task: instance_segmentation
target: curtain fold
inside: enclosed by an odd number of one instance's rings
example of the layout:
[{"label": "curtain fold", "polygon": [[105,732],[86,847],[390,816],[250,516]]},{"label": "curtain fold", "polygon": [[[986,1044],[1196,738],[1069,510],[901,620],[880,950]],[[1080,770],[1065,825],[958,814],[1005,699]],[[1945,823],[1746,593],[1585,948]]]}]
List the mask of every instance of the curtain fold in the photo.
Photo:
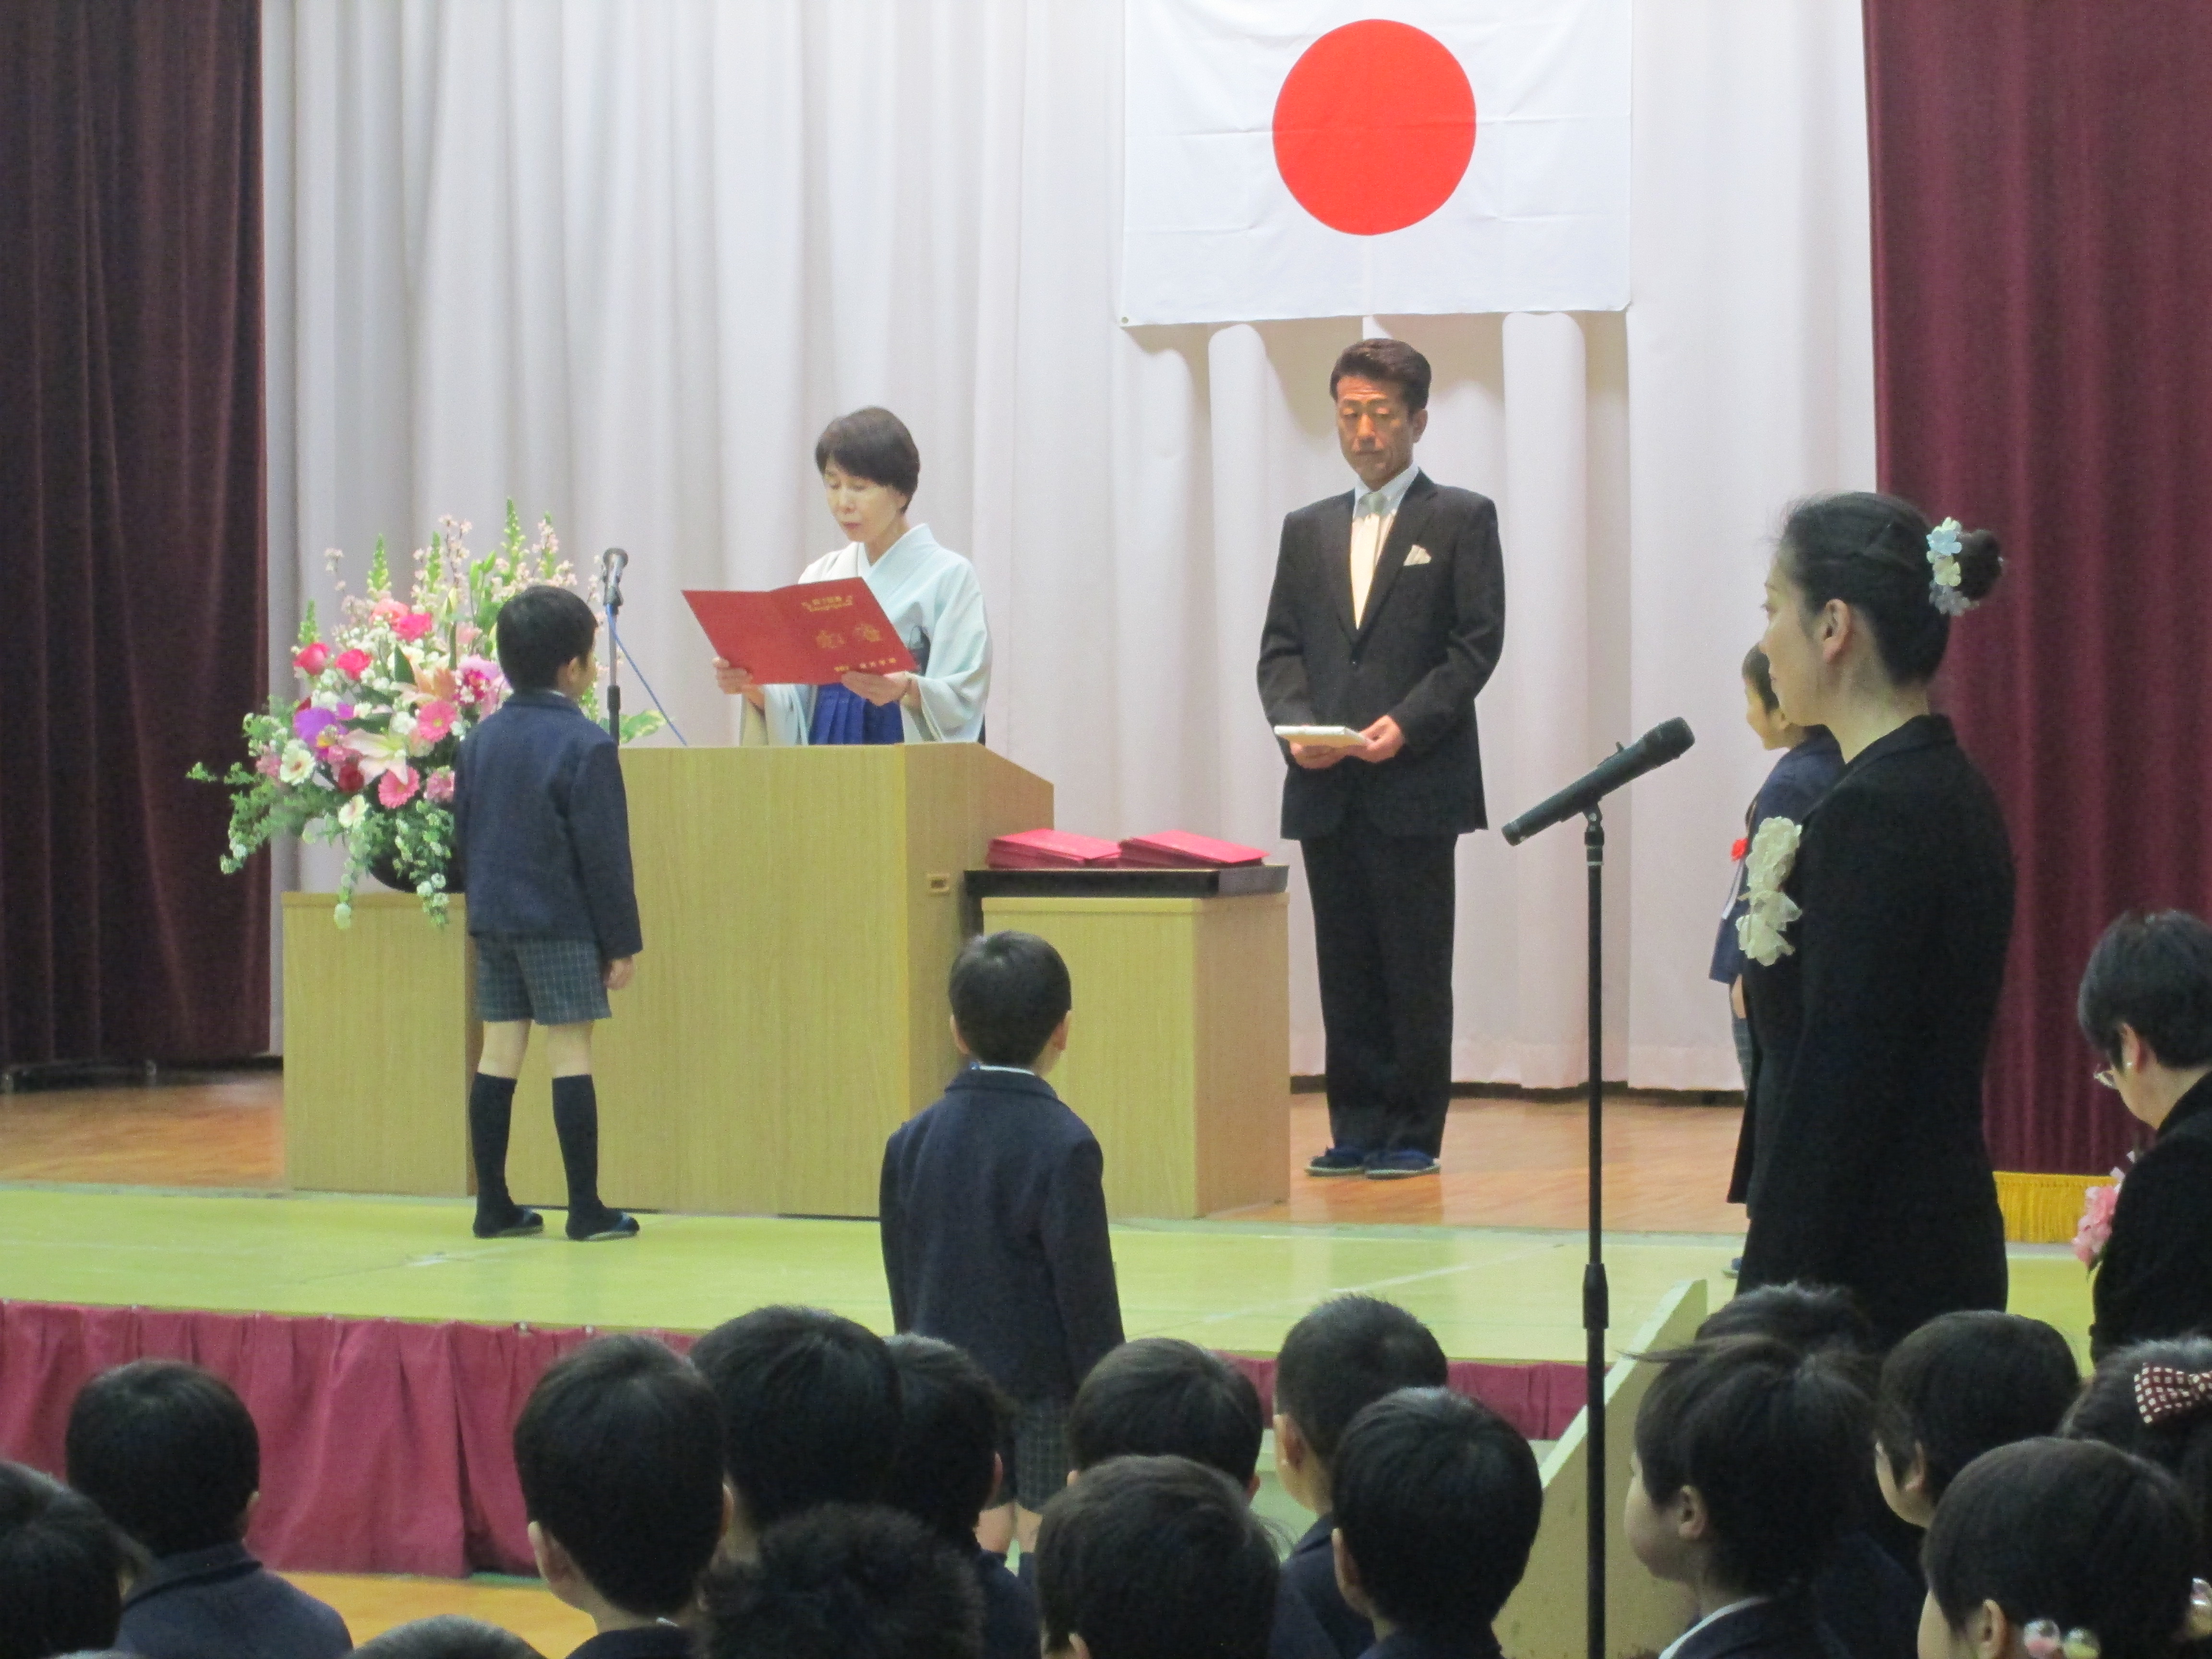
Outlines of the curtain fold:
[{"label": "curtain fold", "polygon": [[2202,830],[2212,764],[2212,663],[2202,638],[2212,602],[2204,532],[2212,507],[2212,337],[2203,315],[2212,289],[2212,206],[2201,181],[2212,132],[2203,66],[2212,60],[2212,11],[2185,0],[2145,0],[2121,8],[2071,0],[2021,6],[2004,0],[1866,0],[1882,481],[1928,510],[2000,533],[2008,568],[1990,605],[1957,626],[1938,694],[2002,801],[2019,864],[2019,904],[2007,986],[1989,1067],[1987,1128],[1999,1168],[2094,1174],[2113,1166],[2132,1142],[2131,1119],[2088,1079],[2095,1060],[2072,1017],[2077,981],[2100,931],[2126,908],[2212,909],[2212,855]]},{"label": "curtain fold", "polygon": [[185,778],[194,760],[226,763],[241,752],[239,720],[265,696],[263,624],[265,549],[258,6],[254,0],[21,0],[0,10],[0,571],[13,612],[0,661],[0,1065],[87,1059],[197,1060],[260,1052],[268,1028],[267,878],[221,874],[228,807],[220,790]]}]

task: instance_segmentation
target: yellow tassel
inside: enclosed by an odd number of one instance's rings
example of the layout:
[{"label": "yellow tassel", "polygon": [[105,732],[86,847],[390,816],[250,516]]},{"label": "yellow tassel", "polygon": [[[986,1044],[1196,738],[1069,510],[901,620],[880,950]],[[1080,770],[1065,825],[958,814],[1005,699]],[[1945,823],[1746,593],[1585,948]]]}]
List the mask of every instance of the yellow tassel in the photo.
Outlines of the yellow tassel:
[{"label": "yellow tassel", "polygon": [[2083,1176],[1999,1171],[1995,1176],[1998,1201],[2003,1218],[2007,1242],[2024,1243],[2068,1243],[2073,1240],[2081,1217],[2087,1188],[2111,1183],[2111,1176]]}]

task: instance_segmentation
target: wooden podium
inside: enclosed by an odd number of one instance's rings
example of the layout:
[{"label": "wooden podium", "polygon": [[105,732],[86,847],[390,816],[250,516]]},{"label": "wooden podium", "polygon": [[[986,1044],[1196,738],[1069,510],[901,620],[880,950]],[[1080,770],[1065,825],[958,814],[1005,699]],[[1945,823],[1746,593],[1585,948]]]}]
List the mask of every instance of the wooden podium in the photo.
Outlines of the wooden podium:
[{"label": "wooden podium", "polygon": [[[894,1127],[938,1095],[959,1063],[948,1027],[945,980],[961,939],[962,879],[994,836],[1053,823],[1052,786],[976,744],[882,746],[625,750],[623,758],[645,951],[594,1041],[601,1109],[601,1194],[615,1206],[697,1212],[867,1216],[876,1212],[880,1146]],[[333,927],[331,894],[284,895],[287,1164],[290,1184],[300,1189],[464,1194],[471,1189],[463,1106],[478,1042],[463,900],[441,934],[409,895],[361,895],[349,930]],[[526,1203],[565,1201],[541,1045],[535,1043],[518,1092],[508,1173],[515,1198]]]}]

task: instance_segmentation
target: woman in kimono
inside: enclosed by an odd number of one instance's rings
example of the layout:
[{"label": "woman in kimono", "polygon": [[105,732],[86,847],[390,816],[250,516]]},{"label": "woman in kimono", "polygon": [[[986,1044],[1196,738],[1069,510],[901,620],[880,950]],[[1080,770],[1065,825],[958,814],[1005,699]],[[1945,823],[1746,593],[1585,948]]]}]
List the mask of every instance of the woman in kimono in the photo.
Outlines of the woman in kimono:
[{"label": "woman in kimono", "polygon": [[1946,522],[1934,529],[1909,502],[1857,492],[1808,500],[1790,514],[1766,584],[1766,650],[1775,690],[1790,720],[1832,731],[1845,763],[1839,779],[1800,823],[1770,818],[1747,854],[1747,913],[1739,924],[1757,1054],[1753,1156],[1746,1191],[1750,1214],[1741,1287],[1797,1280],[1843,1286],[1858,1297],[1886,1346],[1945,1310],[2005,1306],[2007,1278],[2002,1227],[1982,1127],[1982,1072],[2003,974],[2014,903],[2014,862],[1995,796],[1928,696],[1954,622],[1990,591],[2002,568],[1995,537]]},{"label": "woman in kimono", "polygon": [[888,410],[871,407],[837,418],[824,430],[814,450],[830,512],[848,539],[848,544],[814,561],[800,574],[800,582],[863,578],[915,660],[915,672],[885,675],[851,672],[828,686],[762,684],[740,665],[714,659],[717,684],[724,692],[747,698],[743,742],[790,744],[981,740],[992,655],[981,591],[969,561],[936,543],[927,524],[909,526],[905,515],[918,483],[919,452],[905,424]]}]

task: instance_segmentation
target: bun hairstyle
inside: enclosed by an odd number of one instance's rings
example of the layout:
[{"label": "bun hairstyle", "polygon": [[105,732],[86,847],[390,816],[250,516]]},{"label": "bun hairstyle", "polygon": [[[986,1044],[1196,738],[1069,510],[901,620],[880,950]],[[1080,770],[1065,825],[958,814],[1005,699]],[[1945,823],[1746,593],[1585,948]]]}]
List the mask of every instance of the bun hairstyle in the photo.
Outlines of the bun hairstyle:
[{"label": "bun hairstyle", "polygon": [[[1905,684],[1922,684],[1934,677],[1945,655],[1952,618],[1933,599],[1934,574],[1929,557],[1929,523],[1917,508],[1899,497],[1869,492],[1850,492],[1805,499],[1790,508],[1777,552],[1783,570],[1802,592],[1808,613],[1837,599],[1849,605],[1870,624],[1882,662],[1893,681]],[[1970,605],[1988,597],[2002,573],[2003,563],[1995,533],[1976,529],[1959,534],[1957,596]]]},{"label": "bun hairstyle", "polygon": [[[2140,1343],[2106,1356],[2066,1417],[2061,1433],[2068,1439],[2100,1442],[2155,1463],[2174,1474],[2196,1507],[2201,1521],[2212,1515],[2212,1409],[2163,1414],[2156,1424],[2147,1422],[2136,1394],[2136,1377],[2146,1365],[2163,1366],[2190,1374],[2212,1373],[2212,1338],[2193,1337]],[[2212,1545],[2209,1545],[2198,1571],[2212,1568]]]},{"label": "bun hairstyle", "polygon": [[2180,1651],[2186,1638],[2200,1547],[2198,1518],[2179,1483],[2161,1468],[2103,1443],[2039,1438],[1998,1448],[1975,1460],[1942,1496],[1928,1534],[1923,1559],[1929,1593],[1952,1631],[1960,1631],[1984,1601],[1995,1601],[2015,1629],[2047,1620],[2062,1632],[2093,1632],[2101,1659],[2164,1659]]}]

